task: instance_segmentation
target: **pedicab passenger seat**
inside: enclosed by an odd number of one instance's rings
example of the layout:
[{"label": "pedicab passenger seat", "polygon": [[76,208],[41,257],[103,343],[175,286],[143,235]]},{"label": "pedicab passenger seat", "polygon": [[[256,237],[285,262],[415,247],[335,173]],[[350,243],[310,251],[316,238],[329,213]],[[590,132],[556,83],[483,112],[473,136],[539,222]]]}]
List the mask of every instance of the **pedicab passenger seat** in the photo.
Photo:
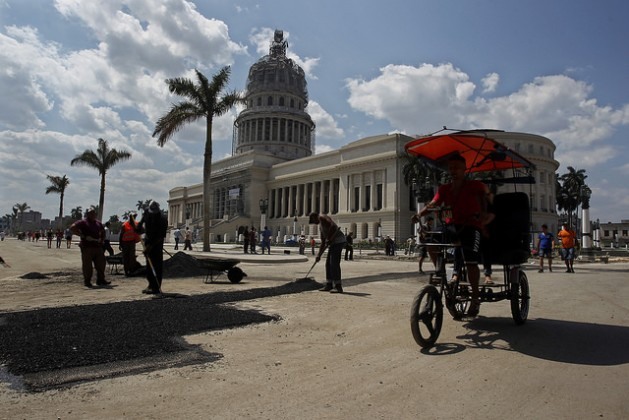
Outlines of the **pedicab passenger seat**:
[{"label": "pedicab passenger seat", "polygon": [[529,200],[527,195],[522,192],[501,193],[494,197],[494,211],[496,216],[494,220],[488,227],[490,237],[491,257],[493,263],[503,265],[516,265],[525,263],[528,259],[530,255],[530,221]]}]

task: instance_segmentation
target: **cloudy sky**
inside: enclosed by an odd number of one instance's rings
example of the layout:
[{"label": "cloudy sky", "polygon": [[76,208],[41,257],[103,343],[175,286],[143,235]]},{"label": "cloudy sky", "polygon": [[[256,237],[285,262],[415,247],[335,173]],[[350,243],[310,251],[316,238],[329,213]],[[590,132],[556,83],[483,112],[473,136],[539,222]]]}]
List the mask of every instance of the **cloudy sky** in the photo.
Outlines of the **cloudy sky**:
[{"label": "cloudy sky", "polygon": [[[283,29],[289,44],[289,54],[307,73],[310,101],[308,109],[316,124],[317,153],[334,149],[363,137],[397,131],[411,135],[435,132],[443,126],[460,129],[487,128],[528,132],[546,136],[556,143],[560,175],[569,166],[586,171],[593,192],[591,216],[606,221],[629,219],[629,24],[629,3],[625,0],[475,0],[341,0],[196,0],[0,0],[0,215],[9,214],[16,203],[25,203],[48,219],[58,215],[59,195],[43,193],[49,184],[45,175],[66,176],[71,180],[65,198],[65,215],[78,206],[85,208],[98,202],[99,176],[94,169],[70,166],[70,160],[85,150],[97,148],[97,138],[105,138],[114,149],[130,151],[133,159],[119,164],[108,172],[104,218],[134,208],[138,200],[155,199],[165,204],[170,188],[202,182],[203,124],[187,127],[161,149],[151,136],[157,120],[178,98],[169,95],[164,79],[174,77],[191,77],[195,68],[210,77],[223,66],[232,66],[229,89],[244,90],[249,67],[267,52],[274,28]],[[229,157],[236,110],[214,122],[214,159]]]}]

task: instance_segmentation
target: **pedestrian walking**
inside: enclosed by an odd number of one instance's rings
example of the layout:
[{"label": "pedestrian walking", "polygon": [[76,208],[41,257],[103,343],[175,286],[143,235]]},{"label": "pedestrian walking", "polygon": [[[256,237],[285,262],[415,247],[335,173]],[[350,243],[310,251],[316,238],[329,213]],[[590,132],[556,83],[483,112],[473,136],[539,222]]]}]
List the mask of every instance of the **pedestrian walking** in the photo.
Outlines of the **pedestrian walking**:
[{"label": "pedestrian walking", "polygon": [[186,227],[186,229],[184,233],[184,251],[187,250],[193,251],[192,250],[192,244],[191,246],[192,240],[192,231],[188,228],[190,227]]},{"label": "pedestrian walking", "polygon": [[112,247],[111,248],[111,243],[112,233],[110,228],[111,224],[109,221],[105,223],[104,228],[105,233],[103,246],[103,250],[107,252],[109,256],[113,256],[114,255],[114,251]]},{"label": "pedestrian walking", "polygon": [[175,242],[174,250],[178,250],[179,243],[181,239],[182,235],[181,231],[179,228],[175,228],[174,232],[173,230],[173,235]]},{"label": "pedestrian walking", "polygon": [[554,236],[552,233],[548,232],[548,228],[546,224],[541,225],[542,231],[538,236],[538,240],[539,240],[537,249],[540,260],[540,267],[538,271],[543,274],[544,270],[544,258],[547,258],[548,262],[548,268],[549,272],[552,272],[552,262],[553,254]]}]

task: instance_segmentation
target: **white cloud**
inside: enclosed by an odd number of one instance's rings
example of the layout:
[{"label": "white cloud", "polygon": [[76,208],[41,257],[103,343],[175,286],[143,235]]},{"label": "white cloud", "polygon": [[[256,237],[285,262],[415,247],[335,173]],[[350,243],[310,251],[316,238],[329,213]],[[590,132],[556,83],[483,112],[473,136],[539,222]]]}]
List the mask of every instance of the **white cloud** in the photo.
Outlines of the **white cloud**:
[{"label": "white cloud", "polygon": [[381,74],[372,80],[348,79],[346,85],[350,92],[348,102],[352,108],[361,111],[374,118],[387,120],[393,128],[409,132],[429,132],[444,125],[459,126],[463,123],[462,117],[471,106],[470,97],[476,86],[469,81],[468,75],[449,64],[434,66],[430,64],[423,64],[418,67],[403,65],[389,65],[380,69]]},{"label": "white cloud", "polygon": [[[617,109],[608,106],[602,107],[590,96],[593,88],[584,82],[560,75],[538,77],[515,92],[505,96],[488,99],[474,96],[475,85],[469,80],[468,75],[450,64],[433,65],[423,64],[417,67],[398,65],[389,65],[381,69],[381,74],[371,80],[351,79],[346,82],[350,93],[348,101],[352,107],[374,118],[386,120],[397,130],[412,133],[431,132],[442,126],[465,129],[476,128],[490,128],[535,133],[549,137],[558,147],[558,155],[569,162],[586,159],[590,165],[601,164],[615,156],[614,145],[598,146],[596,151],[589,150],[596,144],[600,144],[611,136],[619,126],[629,124],[629,104]],[[497,73],[483,79],[486,87],[499,80]]]},{"label": "white cloud", "polygon": [[483,89],[483,93],[490,93],[495,92],[495,91],[500,80],[500,76],[496,73],[491,73],[487,75],[482,79]]},{"label": "white cloud", "polygon": [[331,139],[338,140],[344,138],[344,132],[342,128],[339,128],[337,123],[332,116],[315,101],[311,100],[310,99],[307,110],[316,125],[316,134],[317,138]]},{"label": "white cloud", "polygon": [[337,149],[337,147],[329,146],[331,145],[319,144],[317,143],[315,146],[315,154],[319,154],[328,152]]}]

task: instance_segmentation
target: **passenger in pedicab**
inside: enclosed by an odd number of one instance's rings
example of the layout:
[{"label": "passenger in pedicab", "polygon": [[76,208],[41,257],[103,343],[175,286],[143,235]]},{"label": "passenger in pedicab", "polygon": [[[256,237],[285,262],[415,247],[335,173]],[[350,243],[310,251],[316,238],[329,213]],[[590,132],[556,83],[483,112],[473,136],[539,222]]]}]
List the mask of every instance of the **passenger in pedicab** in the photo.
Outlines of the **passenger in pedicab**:
[{"label": "passenger in pedicab", "polygon": [[[479,285],[480,275],[479,265],[480,260],[481,232],[488,220],[487,210],[489,189],[484,183],[466,178],[466,161],[460,154],[454,154],[448,158],[447,166],[452,182],[440,186],[432,200],[417,214],[413,215],[412,221],[416,223],[431,210],[441,205],[445,205],[451,209],[451,213],[446,218],[445,222],[450,231],[454,231],[456,237],[453,242],[460,245],[455,251],[463,253],[472,292],[470,305],[468,312],[468,316],[478,316],[480,305]],[[456,281],[458,274],[456,264],[452,280]]]}]

